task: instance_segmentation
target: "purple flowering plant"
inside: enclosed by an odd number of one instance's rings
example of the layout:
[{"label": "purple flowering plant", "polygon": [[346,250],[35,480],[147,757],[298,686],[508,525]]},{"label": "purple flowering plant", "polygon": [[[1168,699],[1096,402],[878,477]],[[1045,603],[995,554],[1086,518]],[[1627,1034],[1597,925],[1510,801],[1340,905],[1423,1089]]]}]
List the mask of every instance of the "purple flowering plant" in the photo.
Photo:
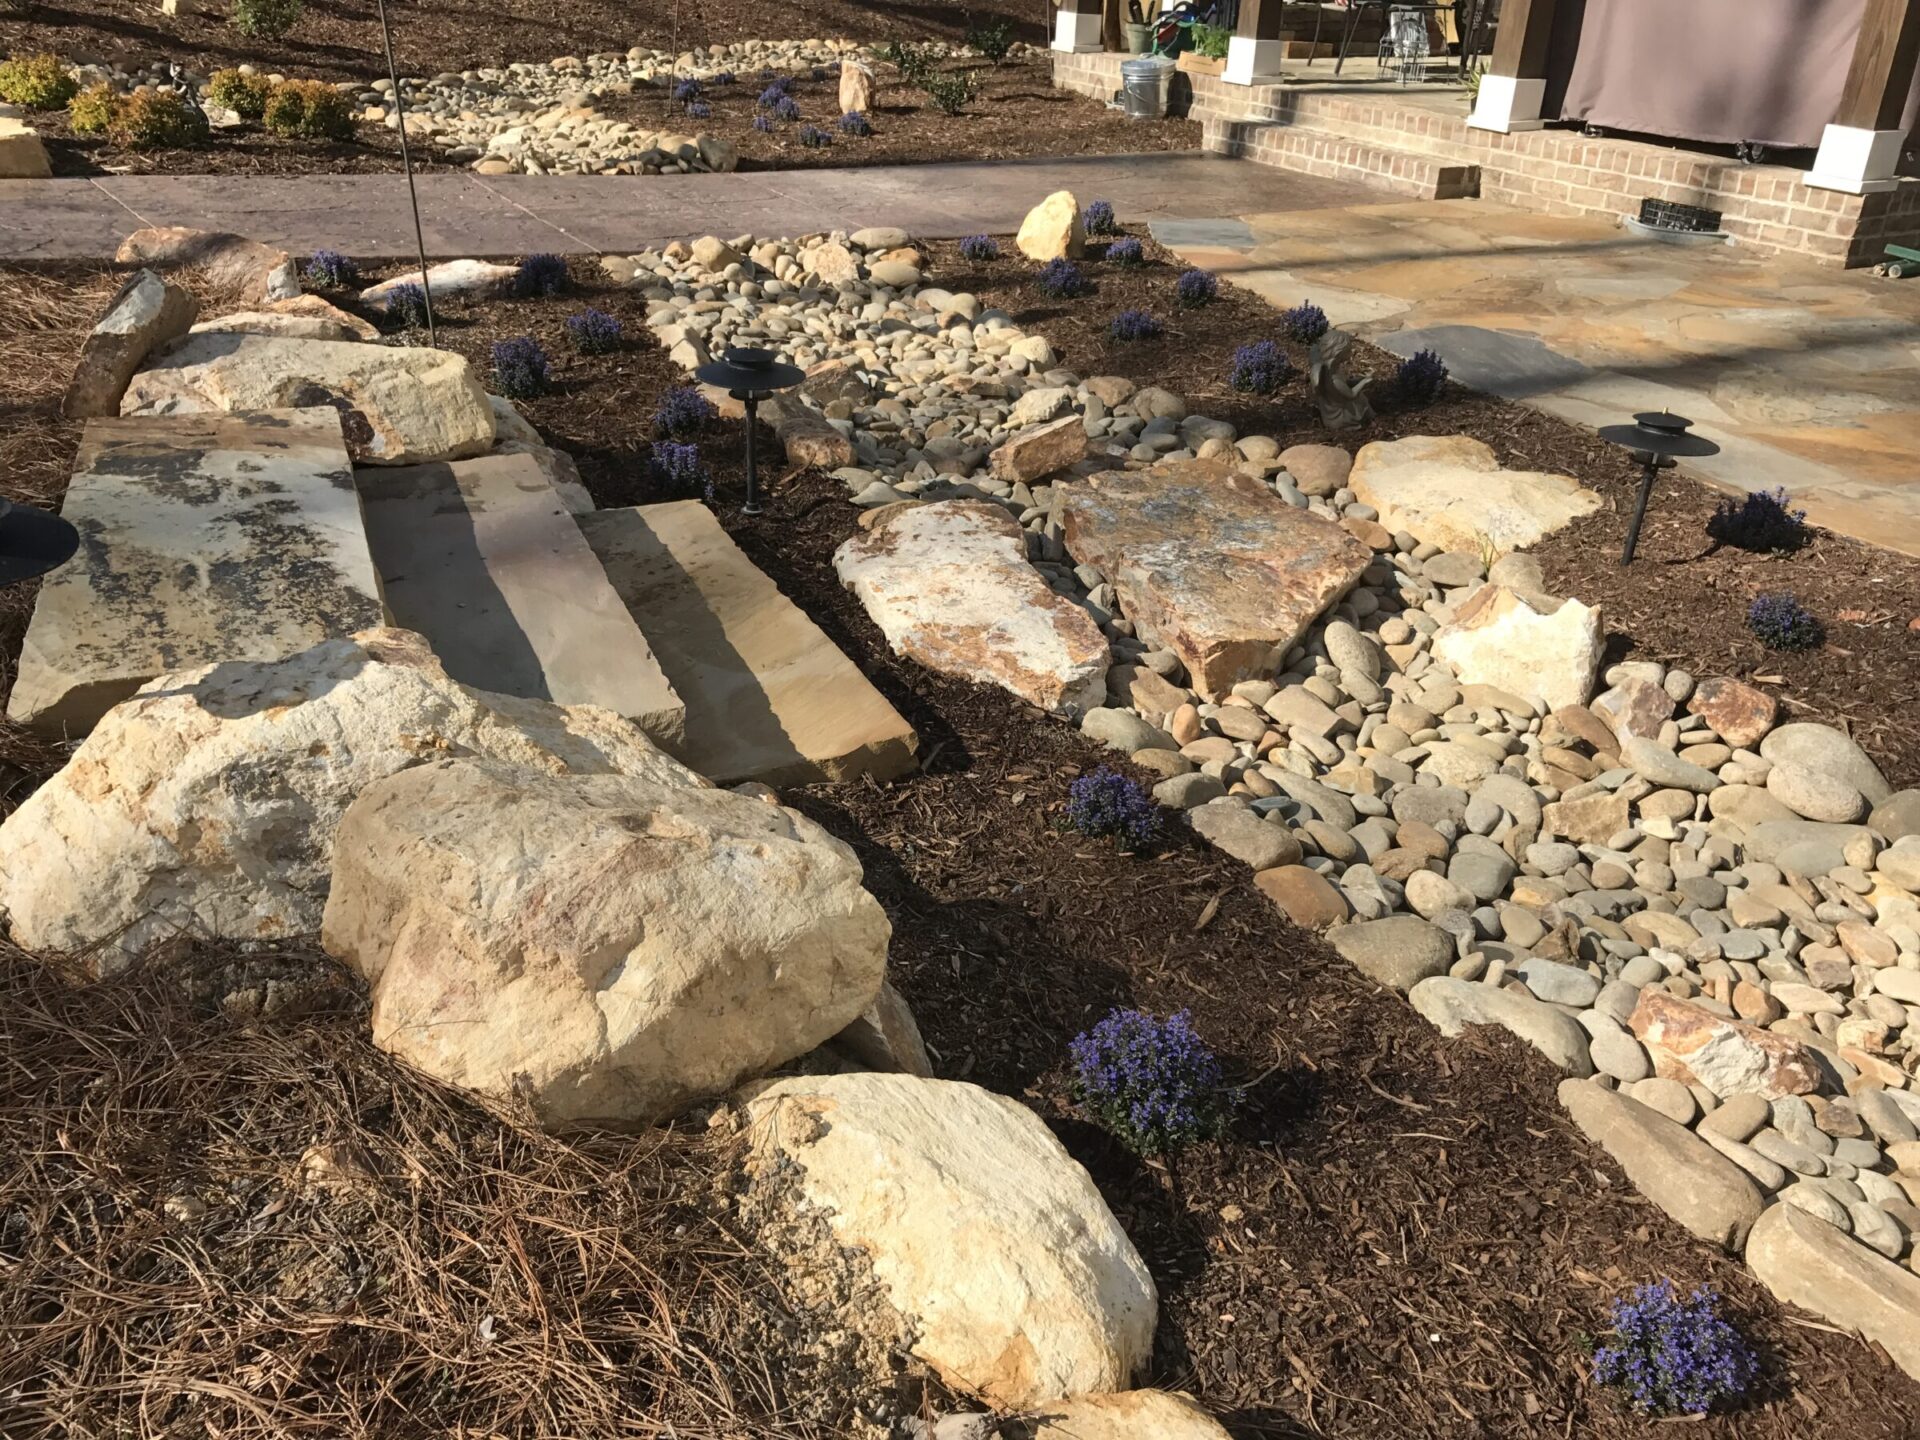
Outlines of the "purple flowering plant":
[{"label": "purple flowering plant", "polygon": [[974,263],[990,262],[999,258],[1001,248],[993,237],[983,234],[977,234],[962,238],[958,244],[959,253],[964,259]]},{"label": "purple flowering plant", "polygon": [[1070,1046],[1076,1100],[1130,1149],[1145,1156],[1161,1155],[1225,1132],[1237,1097],[1226,1085],[1220,1061],[1193,1029],[1190,1012],[1183,1010],[1163,1020],[1143,1011],[1116,1008],[1088,1031],[1077,1036]]},{"label": "purple flowering plant", "polygon": [[617,318],[596,308],[589,308],[568,318],[564,325],[576,349],[585,354],[603,354],[618,349],[622,339],[622,328]]},{"label": "purple flowering plant", "polygon": [[1144,248],[1141,241],[1137,237],[1127,236],[1114,241],[1108,247],[1105,253],[1105,259],[1116,266],[1127,267],[1137,266],[1144,263]]},{"label": "purple flowering plant", "polygon": [[566,290],[569,279],[566,261],[561,256],[549,253],[532,254],[522,260],[513,278],[512,287],[514,294],[522,298],[556,297]]},{"label": "purple flowering plant", "polygon": [[1127,342],[1143,341],[1159,337],[1164,332],[1160,321],[1147,310],[1135,308],[1120,312],[1113,317],[1110,327],[1110,333],[1115,340]]},{"label": "purple flowering plant", "polygon": [[1395,388],[1404,403],[1417,407],[1429,404],[1438,394],[1448,375],[1447,367],[1436,351],[1424,348],[1399,363],[1395,378]]},{"label": "purple flowering plant", "polygon": [[1114,234],[1117,230],[1116,214],[1111,202],[1102,199],[1093,201],[1083,208],[1081,216],[1083,228],[1086,234],[1096,236]]},{"label": "purple flowering plant", "polygon": [[712,402],[691,385],[679,385],[667,390],[658,403],[652,417],[652,429],[656,434],[675,440],[684,440],[700,432],[717,418],[717,411]]},{"label": "purple flowering plant", "polygon": [[385,310],[388,316],[407,328],[418,328],[426,325],[428,310],[428,299],[426,291],[420,283],[408,282],[396,286],[388,292],[385,302]]},{"label": "purple flowering plant", "polygon": [[1708,537],[1715,542],[1758,553],[1784,553],[1800,549],[1811,540],[1811,530],[1805,523],[1806,510],[1791,508],[1784,487],[1771,492],[1764,491],[1723,499],[1707,522]]},{"label": "purple flowering plant", "polygon": [[1266,395],[1274,393],[1285,383],[1292,371],[1291,360],[1275,341],[1262,340],[1239,347],[1235,352],[1228,376],[1229,383],[1236,391]]},{"label": "purple flowering plant", "polygon": [[353,261],[338,251],[323,249],[313,252],[303,271],[303,277],[309,285],[319,288],[343,288],[356,282],[359,273]]},{"label": "purple flowering plant", "polygon": [[1825,639],[1824,626],[1818,617],[1788,592],[1761,594],[1753,600],[1747,614],[1747,627],[1767,648],[1784,651],[1799,651],[1817,648]]},{"label": "purple flowering plant", "polygon": [[1062,299],[1073,298],[1084,293],[1088,287],[1085,275],[1079,266],[1071,260],[1062,257],[1048,261],[1039,271],[1035,283],[1042,293],[1052,298]]},{"label": "purple flowering plant", "polygon": [[491,364],[495,383],[500,393],[510,399],[533,399],[549,393],[551,386],[547,357],[537,341],[528,336],[494,343],[491,349]]},{"label": "purple flowering plant", "polygon": [[765,114],[757,114],[752,123],[752,127],[756,132],[765,133],[770,133],[776,129],[776,123],[772,116]]},{"label": "purple flowering plant", "polygon": [[1594,1376],[1599,1383],[1622,1390],[1636,1409],[1655,1414],[1701,1414],[1740,1400],[1758,1375],[1759,1360],[1736,1327],[1719,1313],[1719,1296],[1711,1290],[1697,1289],[1683,1299],[1668,1278],[1637,1287],[1630,1296],[1611,1302],[1612,1336],[1594,1351]]},{"label": "purple flowering plant", "polygon": [[1181,305],[1190,308],[1198,308],[1211,303],[1217,298],[1219,289],[1217,278],[1209,270],[1191,269],[1181,274],[1175,284],[1176,297]]},{"label": "purple flowering plant", "polygon": [[1140,851],[1151,846],[1161,833],[1161,815],[1150,794],[1139,783],[1107,766],[1076,779],[1070,784],[1065,821],[1081,834],[1096,838],[1113,837],[1126,848]]},{"label": "purple flowering plant", "polygon": [[710,504],[715,498],[714,483],[696,444],[670,441],[657,441],[652,447],[649,463],[650,476],[665,493],[681,496],[702,495]]},{"label": "purple flowering plant", "polygon": [[843,114],[837,123],[842,133],[858,137],[864,137],[873,135],[873,128],[866,114],[860,111],[850,111]]},{"label": "purple flowering plant", "polygon": [[823,148],[831,145],[832,138],[829,132],[812,125],[806,125],[799,130],[796,137],[800,145],[806,148]]},{"label": "purple flowering plant", "polygon": [[1318,339],[1330,328],[1328,319],[1323,309],[1309,300],[1303,302],[1282,312],[1279,321],[1282,333],[1298,343],[1309,344]]}]

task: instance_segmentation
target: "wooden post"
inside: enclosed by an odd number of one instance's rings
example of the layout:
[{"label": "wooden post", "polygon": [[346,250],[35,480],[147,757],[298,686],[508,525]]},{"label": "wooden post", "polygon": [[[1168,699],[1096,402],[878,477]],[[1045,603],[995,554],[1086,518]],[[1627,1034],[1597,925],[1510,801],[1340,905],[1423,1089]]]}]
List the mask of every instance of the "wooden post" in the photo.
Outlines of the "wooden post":
[{"label": "wooden post", "polygon": [[1807,178],[1808,185],[1856,194],[1894,189],[1897,184],[1897,167],[1905,137],[1900,124],[1920,56],[1920,4],[1912,0],[1868,0],[1835,119],[1825,127],[1815,163]]},{"label": "wooden post", "polygon": [[1225,83],[1250,86],[1258,79],[1274,77],[1280,73],[1284,50],[1283,33],[1284,0],[1240,0],[1234,33],[1230,40],[1225,69],[1221,77]]},{"label": "wooden post", "polygon": [[1557,9],[1557,0],[1503,0],[1491,63],[1482,78],[1476,104],[1468,123],[1473,127],[1502,133],[1541,128],[1548,49]]}]

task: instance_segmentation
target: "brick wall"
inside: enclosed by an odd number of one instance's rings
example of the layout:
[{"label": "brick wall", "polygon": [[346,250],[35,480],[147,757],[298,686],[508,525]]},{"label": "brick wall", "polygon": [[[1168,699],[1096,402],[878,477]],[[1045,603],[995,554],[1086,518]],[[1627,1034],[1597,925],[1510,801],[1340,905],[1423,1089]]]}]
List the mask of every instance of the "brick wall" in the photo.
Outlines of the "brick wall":
[{"label": "brick wall", "polygon": [[[1376,93],[1311,86],[1231,86],[1216,77],[1175,75],[1170,108],[1202,121],[1205,148],[1311,174],[1370,181],[1396,193],[1448,197],[1476,193],[1483,198],[1543,213],[1617,217],[1638,212],[1640,199],[1651,197],[1721,210],[1724,228],[1742,244],[1843,265],[1874,264],[1888,242],[1920,245],[1920,181],[1905,181],[1897,191],[1858,197],[1806,186],[1802,171],[1782,166],[1745,166],[1724,158],[1624,139],[1588,139],[1571,130],[1548,129],[1501,135],[1468,127],[1464,97],[1433,101],[1431,92],[1400,99],[1386,86]],[[1055,55],[1054,86],[1105,100],[1119,89],[1119,54]]]}]

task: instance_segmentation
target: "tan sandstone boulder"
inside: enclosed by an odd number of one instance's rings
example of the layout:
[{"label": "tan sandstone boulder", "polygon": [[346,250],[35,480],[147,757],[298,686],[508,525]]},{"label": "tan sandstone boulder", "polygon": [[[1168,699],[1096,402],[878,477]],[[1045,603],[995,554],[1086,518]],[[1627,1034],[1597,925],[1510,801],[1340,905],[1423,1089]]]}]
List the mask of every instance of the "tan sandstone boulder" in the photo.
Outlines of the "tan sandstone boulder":
[{"label": "tan sandstone boulder", "polygon": [[1493,686],[1524,698],[1543,701],[1549,709],[1583,704],[1591,692],[1604,648],[1604,628],[1599,610],[1567,598],[1551,611],[1539,609],[1534,601],[1505,586],[1488,584],[1466,601],[1433,640],[1433,656],[1449,665],[1463,683]]},{"label": "tan sandstone boulder", "polygon": [[1027,1408],[1064,1397],[1124,1390],[1149,1356],[1157,1309],[1157,1293],[1145,1265],[1088,1176],[1035,1114],[1017,1102],[969,1084],[894,1074],[855,1074],[782,1080],[757,1089],[747,1103],[754,1160],[761,1175],[782,1158],[798,1163],[800,1197],[825,1214],[840,1244],[865,1250],[875,1275],[919,1335],[913,1351],[947,1381],[1004,1408]]},{"label": "tan sandstone boulder", "polygon": [[441,1080],[500,1099],[522,1098],[549,1129],[643,1125],[812,1050],[845,1028],[873,1004],[884,976],[890,928],[850,848],[798,813],[711,785],[669,761],[636,775],[546,775],[495,762],[455,759],[413,768],[366,787],[341,821],[321,942],[371,984],[374,1043]]},{"label": "tan sandstone boulder", "polygon": [[302,293],[294,260],[287,252],[232,233],[173,226],[147,228],[134,233],[121,243],[114,259],[122,265],[143,265],[159,271],[186,269],[210,289],[247,304],[292,298]]},{"label": "tan sandstone boulder", "polygon": [[841,114],[870,112],[873,103],[874,71],[870,66],[852,57],[842,59],[838,88],[838,97]]},{"label": "tan sandstone boulder", "polygon": [[1027,258],[1041,262],[1059,258],[1077,258],[1085,254],[1085,234],[1079,205],[1072,192],[1063,190],[1049,195],[1024,217],[1016,238],[1017,247]]},{"label": "tan sandstone boulder", "polygon": [[1089,1396],[1037,1406],[1032,1414],[1011,1422],[1012,1428],[1002,1432],[1021,1440],[1229,1440],[1228,1432],[1188,1397],[1160,1390],[1140,1390],[1108,1395]]},{"label": "tan sandstone boulder", "polygon": [[119,413],[129,416],[261,411],[328,405],[340,410],[350,454],[360,464],[401,465],[470,458],[493,448],[496,424],[483,386],[464,357],[444,350],[209,332],[186,337],[154,359],[128,386]]},{"label": "tan sandstone boulder", "polygon": [[1378,510],[1380,523],[1393,531],[1406,530],[1420,540],[1462,553],[1499,555],[1529,547],[1600,506],[1600,496],[1563,474],[1502,470],[1489,446],[1469,436],[1416,436],[1367,444],[1358,452],[1346,482],[1361,502]]},{"label": "tan sandstone boulder", "polygon": [[69,419],[117,416],[121,399],[133,374],[154,350],[186,333],[197,313],[197,303],[188,289],[169,283],[150,270],[143,269],[128,279],[108,304],[106,312],[87,337],[62,404],[62,414]]},{"label": "tan sandstone boulder", "polygon": [[1754,1225],[1744,1254],[1748,1265],[1778,1300],[1801,1308],[1881,1346],[1908,1376],[1920,1376],[1920,1277],[1850,1238],[1847,1234],[1791,1204],[1775,1204]]},{"label": "tan sandstone boulder", "polygon": [[108,712],[65,766],[0,825],[0,898],[14,942],[29,951],[64,951],[104,942],[91,958],[94,970],[111,974],[147,945],[180,931],[249,940],[317,932],[328,887],[336,828],[351,801],[371,782],[447,754],[486,757],[541,774],[689,775],[625,719],[591,707],[564,707],[470,690],[448,679],[421,636],[398,630],[372,630],[274,662],[229,662],[163,676]]}]

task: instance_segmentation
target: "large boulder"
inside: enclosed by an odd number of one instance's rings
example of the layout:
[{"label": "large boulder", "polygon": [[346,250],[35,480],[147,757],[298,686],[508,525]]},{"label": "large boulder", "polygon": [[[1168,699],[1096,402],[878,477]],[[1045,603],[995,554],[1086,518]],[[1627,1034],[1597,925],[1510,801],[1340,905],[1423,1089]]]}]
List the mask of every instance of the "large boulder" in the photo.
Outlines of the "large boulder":
[{"label": "large boulder", "polygon": [[1599,496],[1563,474],[1502,470],[1488,445],[1466,436],[1415,436],[1393,441],[1377,441],[1360,448],[1346,482],[1361,502],[1378,510],[1380,523],[1451,551],[1499,555],[1530,546],[1601,506]]},{"label": "large boulder", "polygon": [[1222,461],[1169,461],[1135,471],[1109,471],[1057,487],[1066,546],[1075,559],[1098,569],[1114,587],[1122,610],[1142,636],[1176,652],[1202,700],[1220,701],[1238,680],[1269,677],[1276,663],[1321,614],[1352,587],[1371,559],[1371,551],[1340,526],[1286,503],[1259,481]]},{"label": "large boulder", "polygon": [[359,301],[363,305],[382,309],[389,304],[395,292],[405,286],[421,287],[427,291],[430,302],[445,298],[482,299],[507,294],[519,274],[519,266],[466,258],[435,263],[424,271],[412,269],[366,287],[360,292]]},{"label": "large boulder", "polygon": [[545,775],[498,762],[453,759],[402,771],[366,787],[341,819],[321,943],[370,983],[375,1043],[435,1078],[500,1099],[523,1098],[544,1126],[558,1130],[642,1125],[808,1052],[848,1026],[874,1003],[884,976],[890,928],[849,847],[794,811],[713,786],[669,760],[632,775]]},{"label": "large boulder", "polygon": [[0,825],[0,898],[14,942],[29,951],[91,950],[92,969],[111,974],[152,942],[182,932],[265,941],[319,930],[340,817],[366,785],[427,760],[447,755],[485,757],[544,774],[683,774],[637,728],[608,711],[515,699],[467,689],[449,680],[421,636],[376,629],[274,662],[227,662],[162,676],[105,716],[65,766]]},{"label": "large boulder", "polygon": [[258,306],[222,314],[192,325],[191,333],[241,333],[295,339],[377,342],[381,334],[371,322],[336,307],[319,295],[304,294],[290,299],[262,302]]},{"label": "large boulder", "polygon": [[859,113],[864,114],[873,108],[875,74],[871,66],[851,56],[842,59],[838,85],[838,101],[841,114]]},{"label": "large boulder", "polygon": [[262,411],[327,405],[339,410],[350,453],[359,464],[401,465],[468,458],[490,451],[496,439],[494,416],[483,386],[465,358],[450,351],[227,333],[191,334],[163,352],[131,380],[120,406],[126,416]]},{"label": "large boulder", "polygon": [[999,504],[958,500],[888,507],[835,552],[835,573],[857,596],[896,652],[941,672],[1000,687],[1045,710],[1075,716],[1103,701],[1110,654],[1098,626],[1085,611],[1051,589],[1026,559],[1024,532]]},{"label": "large boulder", "polygon": [[1529,598],[1505,586],[1490,583],[1476,592],[1435,636],[1432,654],[1452,668],[1464,683],[1494,686],[1519,696],[1543,701],[1549,709],[1583,704],[1591,693],[1604,645],[1604,629],[1599,611],[1569,598],[1551,610],[1542,609],[1540,597]]},{"label": "large boulder", "polygon": [[296,267],[289,253],[236,234],[172,226],[141,229],[124,239],[114,259],[121,265],[142,265],[158,271],[185,270],[210,291],[247,304],[289,299],[302,293]]},{"label": "large boulder", "polygon": [[1804,1046],[1785,1035],[1719,1015],[1652,987],[1642,990],[1627,1025],[1650,1053],[1658,1076],[1702,1085],[1721,1097],[1750,1092],[1772,1099],[1819,1090],[1822,1071],[1816,1056]]},{"label": "large boulder", "polygon": [[0,180],[49,178],[52,174],[48,156],[38,132],[31,126],[11,115],[0,115]]},{"label": "large boulder", "polygon": [[1184,1396],[1160,1390],[1142,1390],[1087,1397],[1041,1405],[1033,1414],[1013,1420],[1001,1433],[1015,1440],[1230,1440],[1227,1432],[1193,1401]]},{"label": "large boulder", "polygon": [[1845,1233],[1792,1204],[1777,1204],[1768,1209],[1753,1226],[1744,1255],[1748,1265],[1778,1300],[1805,1310],[1881,1346],[1909,1376],[1920,1377],[1920,1277],[1848,1237]]},{"label": "large boulder", "polygon": [[1085,233],[1078,202],[1071,192],[1063,190],[1050,194],[1024,217],[1016,237],[1016,247],[1029,259],[1040,262],[1061,258],[1077,258],[1085,254]]},{"label": "large boulder", "polygon": [[1157,1311],[1157,1293],[1147,1268],[1088,1176],[1034,1113],[1017,1102],[969,1084],[893,1074],[852,1074],[776,1081],[750,1096],[748,1112],[755,1167],[762,1178],[787,1161],[799,1166],[799,1198],[825,1215],[839,1243],[864,1251],[894,1305],[915,1327],[914,1353],[951,1385],[980,1394],[997,1407],[1023,1410],[1065,1397],[1124,1390],[1149,1356]]},{"label": "large boulder", "polygon": [[114,296],[86,340],[62,403],[62,414],[70,419],[117,416],[121,399],[132,376],[152,351],[188,332],[199,309],[190,291],[166,281],[151,270],[142,269],[128,279]]},{"label": "large boulder", "polygon": [[1794,722],[1774,728],[1759,744],[1762,756],[1776,765],[1794,765],[1818,777],[1825,776],[1858,792],[1871,805],[1878,805],[1894,792],[1876,764],[1854,740],[1833,727],[1809,722]]}]

